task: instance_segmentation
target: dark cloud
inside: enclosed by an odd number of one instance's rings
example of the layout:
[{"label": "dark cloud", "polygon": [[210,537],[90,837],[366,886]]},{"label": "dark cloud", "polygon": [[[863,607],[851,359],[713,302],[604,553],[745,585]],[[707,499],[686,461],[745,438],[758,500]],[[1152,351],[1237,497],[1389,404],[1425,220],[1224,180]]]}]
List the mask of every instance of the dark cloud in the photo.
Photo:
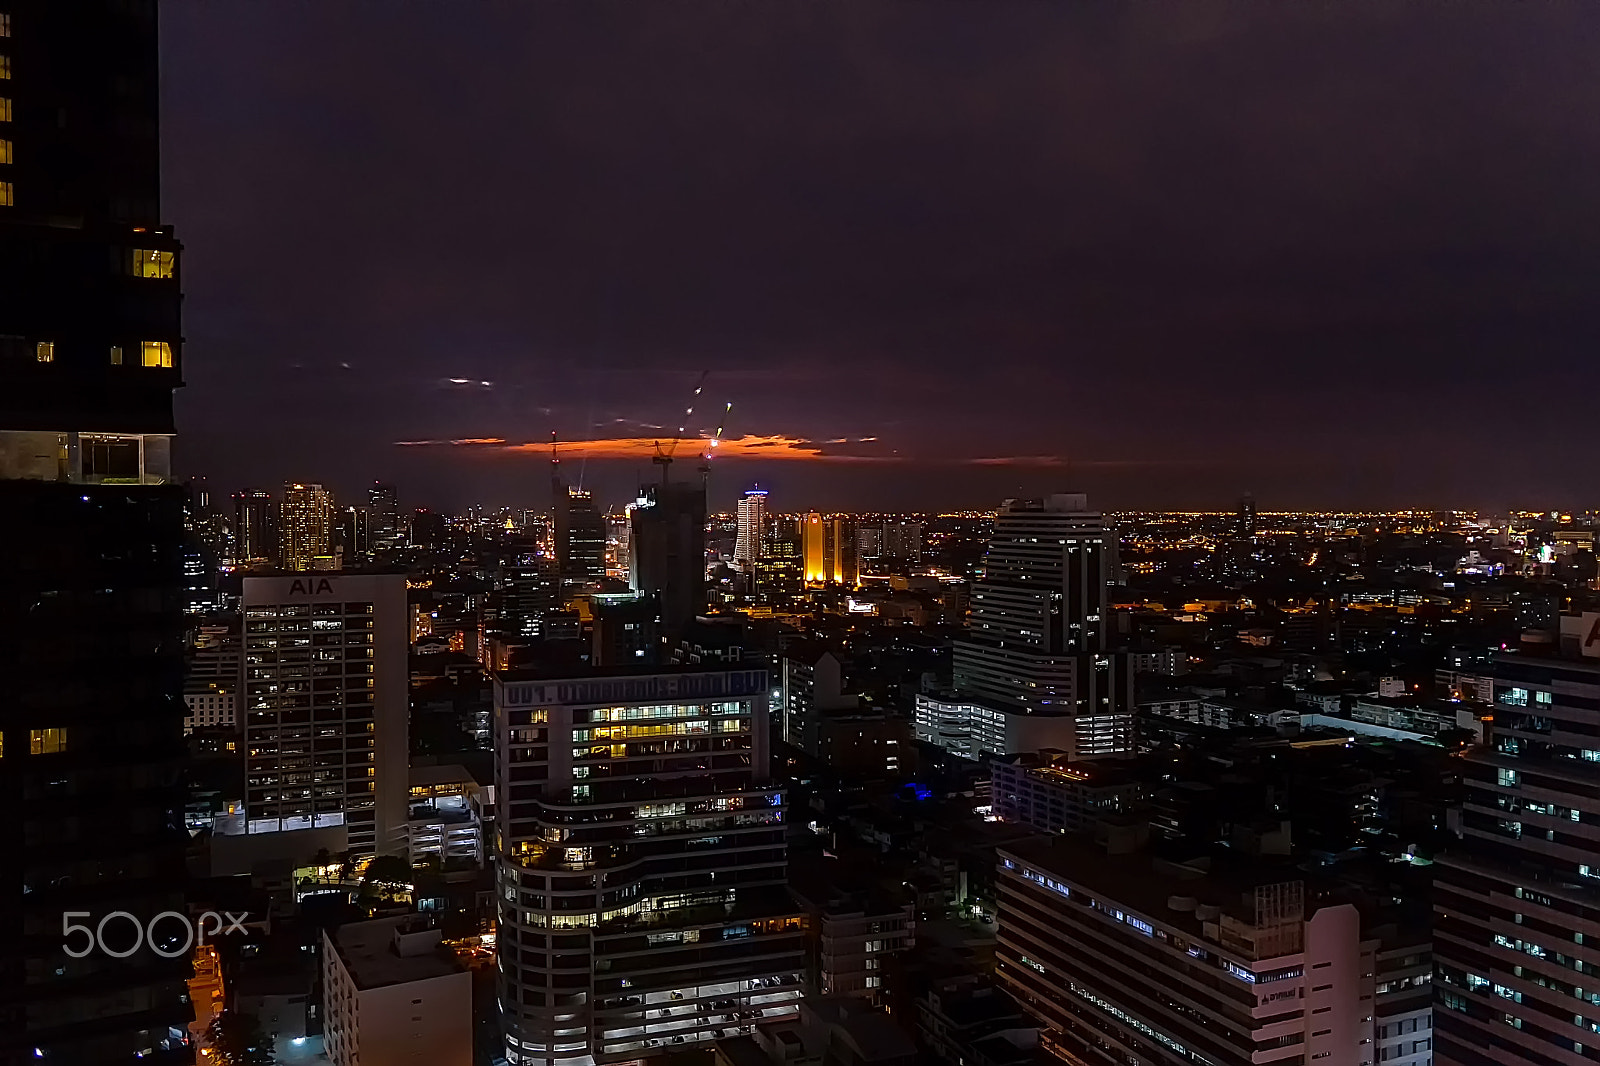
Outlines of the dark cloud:
[{"label": "dark cloud", "polygon": [[[754,475],[790,505],[963,506],[1073,482],[1116,504],[1219,505],[1250,488],[1268,505],[1586,503],[1595,499],[1584,417],[1597,385],[1600,259],[1599,18],[1588,5],[891,3],[371,4],[278,0],[271,4],[165,5],[167,207],[186,244],[188,387],[181,407],[190,463],[223,480],[396,478],[417,503],[539,502],[538,458],[394,447],[392,441],[591,436],[596,424],[668,425],[707,368],[707,411],[733,399],[729,434],[817,441],[877,437],[892,465],[719,465],[719,502]],[[619,499],[635,470],[597,461],[592,477]]]}]

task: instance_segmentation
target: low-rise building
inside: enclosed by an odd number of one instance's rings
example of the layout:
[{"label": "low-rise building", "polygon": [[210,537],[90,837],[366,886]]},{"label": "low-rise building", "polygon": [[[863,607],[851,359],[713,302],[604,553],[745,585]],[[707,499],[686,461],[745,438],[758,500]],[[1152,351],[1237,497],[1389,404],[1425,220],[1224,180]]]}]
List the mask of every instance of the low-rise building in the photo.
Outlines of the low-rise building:
[{"label": "low-rise building", "polygon": [[347,924],[323,934],[323,981],[325,1050],[334,1066],[367,1066],[397,1062],[425,1062],[433,1066],[471,1066],[473,1059],[472,997],[471,976],[441,942],[440,932],[413,915]]},{"label": "low-rise building", "polygon": [[916,1001],[918,1036],[933,1058],[946,1063],[965,1064],[983,1059],[992,1060],[1002,1057],[991,1053],[983,1056],[979,1051],[999,1043],[1004,1048],[1028,1049],[1038,1045],[1039,1023],[1019,1008],[1015,1000],[987,976],[975,974],[946,981],[935,986]]},{"label": "low-rise building", "polygon": [[408,856],[413,865],[432,860],[442,865],[451,860],[469,861],[481,867],[484,857],[484,835],[477,795],[483,789],[467,770],[457,765],[411,767],[408,834]]},{"label": "low-rise building", "polygon": [[807,913],[807,981],[811,995],[856,997],[876,1003],[883,1002],[886,959],[915,945],[915,903],[891,901],[871,892],[851,893],[831,892],[824,886],[815,886],[808,897],[805,890],[795,890],[796,900]]},{"label": "low-rise building", "polygon": [[1055,749],[1076,752],[1080,759],[1131,754],[1134,747],[1134,715],[1118,711],[1097,715],[1077,715],[987,704],[955,695],[922,692],[916,696],[913,722],[917,739],[963,757],[977,760],[994,755]]},{"label": "low-rise building", "polygon": [[1028,825],[1045,833],[1088,831],[1109,815],[1126,813],[1141,801],[1144,786],[1135,778],[1103,763],[1085,765],[1070,763],[1063,752],[1047,751],[996,758],[991,764],[991,804],[994,815],[1004,821]]}]

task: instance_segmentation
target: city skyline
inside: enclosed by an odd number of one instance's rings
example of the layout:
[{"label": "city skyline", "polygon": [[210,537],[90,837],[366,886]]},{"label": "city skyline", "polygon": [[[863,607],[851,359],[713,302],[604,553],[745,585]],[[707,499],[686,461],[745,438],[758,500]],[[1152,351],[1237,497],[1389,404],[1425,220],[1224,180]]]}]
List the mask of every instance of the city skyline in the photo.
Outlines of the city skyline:
[{"label": "city skyline", "polygon": [[[733,401],[727,438],[777,438],[871,462],[720,460],[716,479],[767,485],[805,507],[958,507],[1072,487],[1116,507],[1222,506],[1247,490],[1290,507],[1580,505],[1593,490],[1575,406],[1598,383],[1586,357],[1598,324],[1586,295],[1600,223],[1586,192],[1600,155],[1585,115],[1596,22],[1571,8],[1291,7],[1264,13],[1185,4],[1184,11],[1005,5],[974,20],[963,7],[726,9],[691,4],[623,17],[601,7],[485,11],[442,28],[425,6],[389,13],[380,24],[341,8],[175,6],[164,16],[166,191],[193,266],[186,307],[190,385],[181,397],[180,470],[236,483],[396,481],[436,508],[514,498],[543,479],[538,456],[483,448],[401,447],[395,442],[476,438],[650,440],[671,428],[699,373],[709,370],[706,412]],[[625,498],[648,459],[590,459],[588,478],[602,497]],[[420,55],[438,75],[423,85],[410,75]]]}]

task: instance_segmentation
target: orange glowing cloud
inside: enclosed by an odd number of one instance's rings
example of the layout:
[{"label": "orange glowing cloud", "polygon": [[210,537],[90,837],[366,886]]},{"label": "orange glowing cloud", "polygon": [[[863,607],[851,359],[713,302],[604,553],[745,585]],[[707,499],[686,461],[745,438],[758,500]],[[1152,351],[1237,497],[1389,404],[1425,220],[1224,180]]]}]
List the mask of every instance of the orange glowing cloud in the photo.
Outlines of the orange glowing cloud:
[{"label": "orange glowing cloud", "polygon": [[[685,438],[672,450],[675,460],[693,463],[708,447],[718,459],[746,459],[768,461],[799,461],[836,464],[889,464],[911,462],[917,458],[896,452],[869,454],[844,449],[862,445],[883,447],[876,437],[813,439],[779,435],[748,435],[711,442],[703,438]],[[670,441],[652,437],[607,437],[559,442],[558,453],[563,458],[594,460],[646,460],[670,447]],[[1096,466],[1148,465],[1133,461],[1070,460],[1059,455],[1033,454],[1027,455],[956,458],[925,457],[922,461],[933,465],[1044,468]],[[548,457],[551,445],[548,441],[511,442],[495,437],[398,441],[397,446],[461,448],[489,454]]]},{"label": "orange glowing cloud", "polygon": [[[712,454],[721,458],[745,458],[767,460],[793,460],[838,463],[877,463],[901,461],[899,456],[862,455],[825,451],[827,447],[837,446],[841,441],[818,442],[803,438],[775,435],[723,438],[714,444],[704,439],[686,439],[678,443],[673,455],[679,459],[693,459],[710,445]],[[670,442],[648,437],[616,437],[560,442],[560,455],[593,460],[647,459],[670,446]],[[463,447],[489,450],[509,454],[527,453],[543,456],[549,453],[550,443],[534,441],[511,444],[500,437],[398,441],[397,445],[407,447]]]}]

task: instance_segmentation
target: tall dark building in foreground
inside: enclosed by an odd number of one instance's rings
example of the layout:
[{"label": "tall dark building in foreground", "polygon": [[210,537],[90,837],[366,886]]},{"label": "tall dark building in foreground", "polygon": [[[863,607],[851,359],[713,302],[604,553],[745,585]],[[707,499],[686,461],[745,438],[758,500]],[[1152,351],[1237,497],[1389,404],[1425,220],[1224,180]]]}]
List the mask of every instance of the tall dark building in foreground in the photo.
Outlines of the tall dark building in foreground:
[{"label": "tall dark building in foreground", "polygon": [[91,951],[84,933],[63,937],[63,915],[92,928],[112,912],[126,912],[142,925],[161,912],[182,909],[183,833],[181,804],[183,626],[182,593],[183,490],[171,484],[172,393],[181,383],[179,245],[160,219],[159,190],[157,25],[153,0],[113,4],[99,0],[5,0],[0,10],[0,179],[0,515],[0,629],[8,635],[0,645],[0,791],[11,803],[0,830],[0,1063],[107,1063],[187,1059],[185,977],[182,923],[169,918],[157,927],[158,953],[136,939],[130,919],[111,918]]}]

